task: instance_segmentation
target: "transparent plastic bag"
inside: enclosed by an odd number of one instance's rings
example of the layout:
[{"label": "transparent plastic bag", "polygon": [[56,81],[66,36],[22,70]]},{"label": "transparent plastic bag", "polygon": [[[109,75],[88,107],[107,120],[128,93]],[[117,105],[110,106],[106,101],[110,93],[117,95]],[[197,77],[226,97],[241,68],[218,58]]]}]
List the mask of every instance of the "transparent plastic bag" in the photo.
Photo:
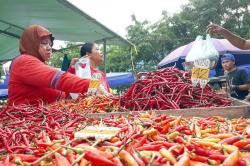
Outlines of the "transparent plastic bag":
[{"label": "transparent plastic bag", "polygon": [[207,40],[203,40],[202,37],[203,36],[197,36],[196,40],[195,40],[193,45],[186,57],[184,65],[185,65],[185,69],[189,70],[190,68],[191,70],[194,65],[194,61],[204,59],[208,59],[211,61],[210,66],[211,69],[215,67],[219,58],[219,54],[212,42],[211,38],[209,34],[207,34],[206,39]]},{"label": "transparent plastic bag", "polygon": [[[99,73],[94,73],[92,76],[91,73],[90,61],[88,57],[83,57],[78,60],[78,61],[75,65],[75,67],[76,75],[81,78],[90,79],[90,85],[88,90],[88,94],[90,95],[94,95],[101,94],[107,95],[109,94],[105,87],[103,85],[100,80],[101,80],[101,74]],[[70,93],[71,97],[74,99],[78,98],[79,94],[77,93]]]},{"label": "transparent plastic bag", "polygon": [[[75,72],[78,77],[88,79],[92,79],[91,74],[90,61],[88,57],[82,57],[82,59],[81,57],[75,65]],[[78,98],[79,94],[77,93],[70,93],[71,97],[74,99]]]},{"label": "transparent plastic bag", "polygon": [[215,67],[217,63],[219,58],[219,54],[215,47],[214,46],[212,42],[211,38],[209,34],[207,34],[205,42],[203,46],[203,50],[204,54],[202,59],[209,59],[210,61],[210,68],[214,68]]},{"label": "transparent plastic bag", "polygon": [[81,78],[91,79],[91,74],[90,61],[88,57],[83,57],[81,58],[80,58],[78,62],[75,65],[75,67],[76,75]]},{"label": "transparent plastic bag", "polygon": [[192,47],[187,55],[185,59],[186,62],[193,62],[198,59],[201,59],[203,54],[203,41],[202,36],[197,36]]}]

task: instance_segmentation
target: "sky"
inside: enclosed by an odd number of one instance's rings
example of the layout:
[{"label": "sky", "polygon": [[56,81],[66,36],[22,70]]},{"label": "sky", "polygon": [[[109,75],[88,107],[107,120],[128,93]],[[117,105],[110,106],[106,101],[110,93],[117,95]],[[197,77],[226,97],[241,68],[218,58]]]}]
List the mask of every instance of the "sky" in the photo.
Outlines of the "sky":
[{"label": "sky", "polygon": [[[126,38],[126,28],[133,23],[132,22],[131,15],[134,14],[138,21],[142,21],[147,20],[153,23],[161,19],[162,11],[165,10],[171,14],[179,12],[181,10],[181,6],[187,3],[189,0],[67,0],[71,3],[104,25],[108,28],[120,35]],[[55,40],[53,48],[58,49],[66,46],[64,41]]]}]

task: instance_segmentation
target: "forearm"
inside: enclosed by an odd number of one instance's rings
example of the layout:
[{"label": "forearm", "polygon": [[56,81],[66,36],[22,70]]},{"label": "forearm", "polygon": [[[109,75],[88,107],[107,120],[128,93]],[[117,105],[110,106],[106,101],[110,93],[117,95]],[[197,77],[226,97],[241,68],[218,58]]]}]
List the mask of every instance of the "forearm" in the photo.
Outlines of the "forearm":
[{"label": "forearm", "polygon": [[239,85],[239,90],[250,90],[250,84],[245,84],[243,85]]},{"label": "forearm", "polygon": [[74,75],[68,73],[64,73],[58,82],[58,84],[55,84],[55,88],[59,90],[63,91],[67,93],[85,93],[87,92],[89,87],[90,81],[91,80],[87,79],[80,78]]},{"label": "forearm", "polygon": [[74,68],[71,66],[70,66],[67,71],[68,72],[72,74],[75,74],[75,68]]},{"label": "forearm", "polygon": [[227,39],[230,43],[236,47],[237,47],[241,49],[250,49],[250,41],[248,41],[234,34],[228,30],[224,29],[221,33],[222,36]]}]

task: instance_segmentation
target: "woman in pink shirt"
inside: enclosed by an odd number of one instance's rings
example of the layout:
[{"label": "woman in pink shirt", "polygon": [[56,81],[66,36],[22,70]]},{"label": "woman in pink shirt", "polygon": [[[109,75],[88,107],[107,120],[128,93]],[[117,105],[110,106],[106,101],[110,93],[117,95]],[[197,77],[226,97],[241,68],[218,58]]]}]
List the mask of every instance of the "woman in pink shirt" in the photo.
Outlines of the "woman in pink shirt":
[{"label": "woman in pink shirt", "polygon": [[[98,66],[103,63],[104,59],[104,57],[102,53],[96,43],[86,43],[81,47],[80,56],[82,57],[86,56],[88,57],[90,61],[91,71],[91,75],[98,74],[100,75],[100,81],[102,85],[103,85],[106,90],[106,91],[110,93],[110,88],[107,81],[105,73],[97,69]],[[75,74],[75,64],[78,59],[76,58],[75,58],[70,65],[68,72]],[[81,66],[84,67],[86,66]]]}]

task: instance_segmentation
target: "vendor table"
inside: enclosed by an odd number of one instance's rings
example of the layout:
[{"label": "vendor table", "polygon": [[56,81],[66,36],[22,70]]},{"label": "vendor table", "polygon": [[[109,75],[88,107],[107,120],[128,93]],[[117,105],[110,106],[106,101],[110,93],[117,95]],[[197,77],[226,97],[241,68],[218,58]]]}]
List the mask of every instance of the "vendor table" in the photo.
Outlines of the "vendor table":
[{"label": "vendor table", "polygon": [[[154,112],[157,114],[163,114],[175,116],[192,117],[203,117],[216,116],[220,116],[225,117],[230,119],[243,117],[244,118],[250,118],[250,103],[244,101],[236,100],[238,99],[233,99],[232,98],[233,102],[232,106],[223,107],[205,108],[196,108],[182,109],[178,109],[160,110],[162,111],[157,110],[153,111],[149,111],[150,112]],[[87,114],[87,117],[99,117],[97,118],[107,117],[112,115],[116,116],[123,115],[125,116],[131,114],[141,113],[145,113],[148,111],[137,111],[135,112],[123,112],[99,113]]]}]

